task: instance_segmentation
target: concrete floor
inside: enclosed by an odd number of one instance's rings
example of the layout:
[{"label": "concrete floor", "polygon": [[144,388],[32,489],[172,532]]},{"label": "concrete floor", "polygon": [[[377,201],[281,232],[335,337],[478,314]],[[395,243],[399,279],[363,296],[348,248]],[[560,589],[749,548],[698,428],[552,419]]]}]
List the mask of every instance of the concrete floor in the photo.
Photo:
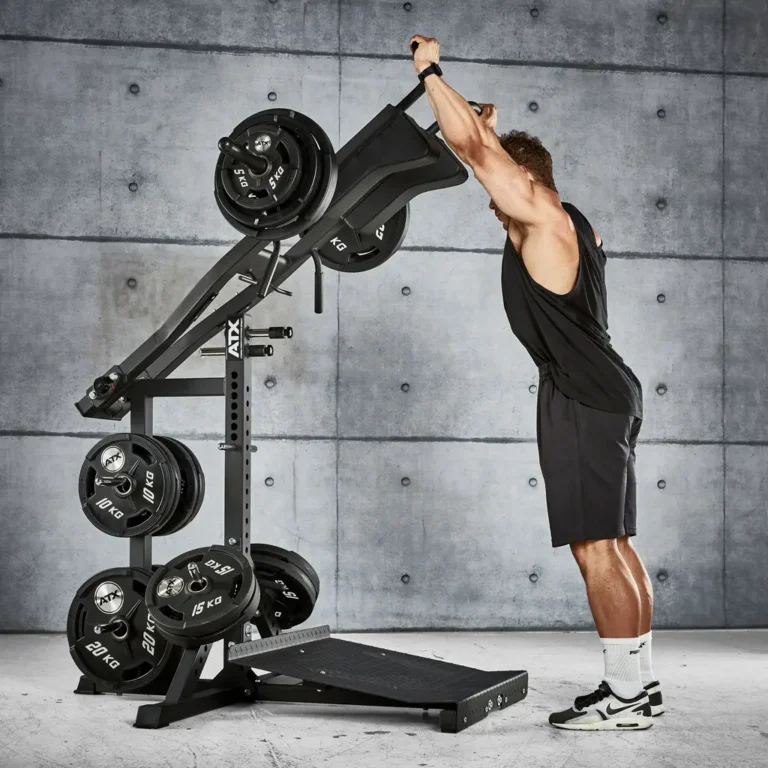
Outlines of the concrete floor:
[{"label": "concrete floor", "polygon": [[[663,684],[668,711],[649,732],[573,734],[552,729],[545,721],[550,710],[566,707],[575,696],[590,691],[600,679],[603,665],[594,633],[441,633],[341,636],[345,639],[487,669],[528,669],[531,687],[527,699],[457,735],[440,734],[436,712],[424,719],[419,711],[266,704],[228,708],[177,723],[158,732],[131,728],[139,697],[76,696],[71,693],[79,677],[62,635],[0,635],[0,767],[145,768],[222,768],[395,767],[400,768],[505,767],[538,768],[689,768],[768,767],[768,630],[748,631],[680,631],[655,633],[655,669]],[[205,674],[216,672],[217,652]]]}]

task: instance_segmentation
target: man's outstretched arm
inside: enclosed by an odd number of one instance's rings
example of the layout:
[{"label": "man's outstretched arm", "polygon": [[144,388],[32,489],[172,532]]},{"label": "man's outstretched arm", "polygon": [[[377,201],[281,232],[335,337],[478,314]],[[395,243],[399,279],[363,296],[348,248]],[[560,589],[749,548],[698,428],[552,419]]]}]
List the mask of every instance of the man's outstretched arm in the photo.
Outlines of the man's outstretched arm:
[{"label": "man's outstretched arm", "polygon": [[[544,199],[535,195],[534,187],[527,175],[512,159],[502,147],[495,132],[496,112],[494,105],[483,105],[483,113],[479,116],[466,99],[448,85],[442,77],[431,75],[424,80],[427,95],[438,123],[443,139],[462,161],[471,167],[478,181],[483,185],[498,208],[513,220],[525,224],[534,224],[546,218]],[[408,44],[420,43],[414,54],[414,64],[418,73],[439,60],[439,44],[436,40],[415,35]]]}]

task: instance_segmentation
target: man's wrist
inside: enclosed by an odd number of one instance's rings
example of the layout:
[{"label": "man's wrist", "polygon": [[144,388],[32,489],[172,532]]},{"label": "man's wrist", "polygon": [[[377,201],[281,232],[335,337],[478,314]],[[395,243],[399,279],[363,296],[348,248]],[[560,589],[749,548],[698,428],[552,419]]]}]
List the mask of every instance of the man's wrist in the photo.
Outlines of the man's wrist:
[{"label": "man's wrist", "polygon": [[439,76],[437,77],[442,77],[442,71],[438,63],[432,63],[419,71],[418,74],[419,79],[423,82],[426,78],[433,74]]}]

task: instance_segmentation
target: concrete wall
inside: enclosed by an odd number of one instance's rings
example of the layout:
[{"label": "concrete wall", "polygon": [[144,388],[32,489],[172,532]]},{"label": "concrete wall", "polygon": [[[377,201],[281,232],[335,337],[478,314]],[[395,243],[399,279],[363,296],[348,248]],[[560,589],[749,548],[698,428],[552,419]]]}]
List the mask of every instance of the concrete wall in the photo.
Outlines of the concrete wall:
[{"label": "concrete wall", "polygon": [[[501,126],[537,133],[552,151],[561,195],[586,211],[606,243],[613,342],[643,382],[647,407],[638,456],[641,549],[657,588],[658,627],[765,626],[768,622],[768,478],[768,353],[768,196],[765,186],[768,79],[768,2],[611,0],[453,3],[442,0],[298,0],[210,2],[206,0],[0,0],[0,604],[0,630],[61,629],[74,589],[99,569],[127,562],[128,543],[99,534],[79,511],[75,482],[83,456],[99,435],[129,426],[82,420],[72,405],[93,377],[124,358],[159,325],[196,280],[239,238],[217,212],[211,191],[217,139],[247,115],[270,106],[295,108],[318,120],[338,147],[388,102],[397,101],[415,82],[405,52],[409,35],[417,31],[441,38],[446,79],[468,97],[497,103]],[[253,482],[254,538],[294,548],[312,560],[324,582],[315,620],[341,630],[380,628],[564,628],[590,625],[582,584],[567,551],[550,549],[535,441],[535,369],[508,329],[498,288],[502,239],[481,188],[472,181],[459,188],[425,195],[413,202],[410,230],[402,252],[375,272],[327,279],[327,312],[313,315],[308,266],[288,281],[295,298],[266,301],[254,315],[259,325],[292,324],[296,339],[278,343],[275,357],[256,364],[253,422],[259,445]],[[156,430],[186,439],[201,458],[210,485],[203,511],[187,531],[156,543],[156,561],[222,537],[221,416],[216,403],[157,405]],[[176,375],[220,375],[220,361],[193,358]],[[425,102],[412,114],[431,123]]]}]

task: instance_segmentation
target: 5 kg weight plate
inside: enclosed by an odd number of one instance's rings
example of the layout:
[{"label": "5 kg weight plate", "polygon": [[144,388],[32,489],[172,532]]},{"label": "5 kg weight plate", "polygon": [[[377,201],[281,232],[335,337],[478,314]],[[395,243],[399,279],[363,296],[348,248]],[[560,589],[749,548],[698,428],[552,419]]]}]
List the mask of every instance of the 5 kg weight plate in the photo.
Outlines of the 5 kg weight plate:
[{"label": "5 kg weight plate", "polygon": [[201,507],[205,493],[205,477],[201,466],[194,453],[182,442],[173,438],[165,436],[154,437],[168,448],[179,466],[181,481],[180,497],[178,505],[165,525],[152,535],[157,536],[163,536],[172,534],[181,530],[194,520]]},{"label": "5 kg weight plate", "polygon": [[383,264],[400,248],[406,235],[409,221],[409,205],[407,204],[371,234],[360,233],[346,226],[318,250],[323,263],[333,270],[345,272],[364,272],[375,268]]},{"label": "5 kg weight plate", "polygon": [[116,692],[135,691],[154,681],[165,671],[172,673],[178,664],[183,649],[174,646],[158,633],[145,604],[145,594],[151,574],[144,570],[126,567],[110,569],[97,574],[80,587],[70,607],[67,623],[67,635],[72,658],[84,675],[94,682],[108,686]]},{"label": "5 kg weight plate", "polygon": [[231,547],[214,545],[189,551],[175,558],[155,571],[148,586],[146,601],[149,612],[164,636],[185,647],[193,647],[214,642],[254,616],[260,600],[260,591],[250,558]]},{"label": "5 kg weight plate", "polygon": [[255,572],[263,593],[269,594],[272,600],[271,611],[281,629],[286,630],[302,624],[309,619],[315,607],[319,594],[319,577],[310,564],[297,553],[269,545],[259,544],[252,544],[250,550]]},{"label": "5 kg weight plate", "polygon": [[115,434],[97,443],[87,455],[79,476],[79,495],[84,513],[99,530],[112,536],[125,537],[154,533],[165,525],[179,503],[181,481],[180,470],[169,450],[156,439],[137,434]]},{"label": "5 kg weight plate", "polygon": [[336,187],[338,165],[330,139],[318,124],[303,114],[288,109],[274,109],[257,113],[240,123],[231,133],[229,139],[240,151],[253,154],[264,167],[263,172],[258,172],[227,152],[221,151],[215,170],[214,189],[217,205],[228,222],[244,235],[272,240],[284,240],[302,232],[318,221],[330,205]]}]

